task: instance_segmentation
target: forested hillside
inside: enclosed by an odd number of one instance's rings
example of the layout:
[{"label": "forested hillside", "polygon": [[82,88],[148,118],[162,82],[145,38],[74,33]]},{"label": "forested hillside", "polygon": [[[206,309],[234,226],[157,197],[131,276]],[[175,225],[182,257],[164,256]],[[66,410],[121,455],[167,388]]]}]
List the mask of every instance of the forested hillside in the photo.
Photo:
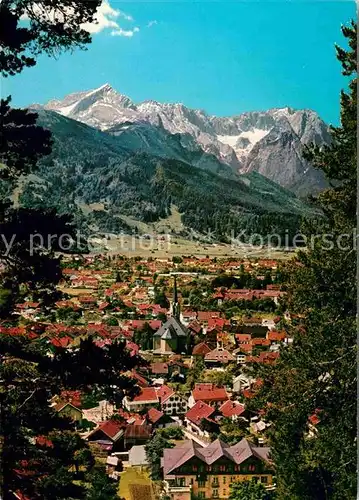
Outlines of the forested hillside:
[{"label": "forested hillside", "polygon": [[[69,212],[74,213],[78,224],[83,228],[90,226],[96,230],[117,232],[129,229],[118,216],[127,215],[145,222],[155,221],[168,216],[172,205],[177,206],[188,234],[191,229],[201,233],[213,232],[216,238],[226,240],[245,229],[248,235],[255,233],[266,234],[275,233],[284,234],[285,229],[294,234],[298,230],[300,219],[303,215],[313,215],[311,209],[296,198],[293,194],[255,172],[241,176],[236,175],[228,168],[209,155],[194,149],[192,155],[181,146],[181,138],[160,130],[144,140],[137,127],[131,132],[116,137],[50,111],[40,111],[38,123],[51,131],[54,143],[52,153],[41,161],[36,179],[29,179],[24,183],[19,199],[20,204],[29,207],[56,207],[60,213]],[[155,154],[151,153],[151,145],[166,133],[166,141],[153,146]],[[84,213],[80,207],[94,205],[98,209]]]}]

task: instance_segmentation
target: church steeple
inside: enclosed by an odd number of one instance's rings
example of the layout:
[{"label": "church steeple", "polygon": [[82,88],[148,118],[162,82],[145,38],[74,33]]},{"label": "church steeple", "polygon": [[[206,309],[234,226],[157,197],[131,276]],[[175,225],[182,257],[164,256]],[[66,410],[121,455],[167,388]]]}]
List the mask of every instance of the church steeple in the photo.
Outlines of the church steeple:
[{"label": "church steeple", "polygon": [[177,285],[176,275],[174,275],[174,282],[173,293],[172,312],[172,316],[176,318],[177,319],[179,319],[180,315],[180,307],[178,302],[178,298]]}]

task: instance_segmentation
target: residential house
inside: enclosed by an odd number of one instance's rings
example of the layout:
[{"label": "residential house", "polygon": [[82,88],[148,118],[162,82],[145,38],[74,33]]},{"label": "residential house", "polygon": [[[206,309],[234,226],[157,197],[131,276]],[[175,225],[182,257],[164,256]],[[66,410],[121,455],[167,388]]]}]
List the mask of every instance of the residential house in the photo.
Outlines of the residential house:
[{"label": "residential house", "polygon": [[182,312],[181,311],[180,318],[181,322],[185,325],[188,326],[197,319],[197,311],[187,310]]},{"label": "residential house", "polygon": [[112,451],[115,449],[119,449],[122,436],[124,435],[124,430],[126,427],[126,423],[122,421],[110,419],[102,423],[89,433],[87,437],[87,441],[98,443],[101,447],[107,451]]},{"label": "residential house", "polygon": [[163,428],[171,424],[173,424],[173,420],[167,415],[162,411],[158,410],[155,408],[150,408],[147,413],[146,415],[146,419],[148,423],[152,426],[152,429]]},{"label": "residential house", "polygon": [[40,303],[38,302],[29,302],[29,301],[21,304],[17,304],[16,307],[17,314],[18,314],[28,319],[34,319],[40,312]]},{"label": "residential house", "polygon": [[202,342],[198,344],[197,344],[193,347],[192,354],[192,356],[198,356],[203,357],[207,354],[211,352],[212,349],[211,348],[206,342]]},{"label": "residential house", "polygon": [[252,353],[252,345],[243,344],[238,348],[234,350],[233,350],[232,354],[236,357],[236,360],[237,364],[245,364],[247,356],[247,355]]},{"label": "residential house", "polygon": [[190,500],[191,495],[199,498],[218,499],[227,499],[230,491],[230,484],[237,481],[254,480],[259,481],[269,487],[273,481],[273,469],[269,458],[270,448],[255,446],[246,439],[242,440],[231,447],[218,439],[205,447],[191,440],[186,441],[183,445],[164,450],[162,462],[166,493],[173,500]]},{"label": "residential house", "polygon": [[239,374],[238,376],[233,379],[233,384],[232,386],[233,392],[238,394],[242,392],[245,388],[246,389],[250,388],[253,383],[254,383],[255,379],[251,377],[244,374]]},{"label": "residential house", "polygon": [[71,403],[68,401],[61,401],[53,406],[53,407],[57,414],[61,416],[62,417],[67,417],[77,422],[81,422],[83,418],[83,413],[81,409],[75,406]]},{"label": "residential house", "polygon": [[107,474],[110,478],[118,480],[119,476],[119,472],[120,472],[122,468],[122,464],[120,460],[117,456],[108,456],[106,460],[106,472]]},{"label": "residential house", "polygon": [[169,373],[169,367],[167,363],[159,362],[155,362],[157,363],[153,363],[150,365],[151,375],[156,377],[167,377]]},{"label": "residential house", "polygon": [[124,407],[130,412],[138,412],[149,408],[154,406],[158,406],[160,402],[155,388],[153,387],[143,387],[138,395],[137,395],[131,399],[127,396],[124,397],[123,402]]},{"label": "residential house", "polygon": [[89,309],[94,307],[97,303],[97,299],[95,296],[87,295],[83,295],[78,297],[78,301],[80,304],[82,308],[84,308]]},{"label": "residential house", "polygon": [[134,446],[143,445],[150,439],[152,432],[152,426],[145,423],[141,425],[137,425],[135,423],[126,426],[125,431],[123,437],[123,449],[126,451],[130,449]]},{"label": "residential house", "polygon": [[284,331],[280,331],[272,330],[267,333],[267,340],[271,343],[269,344],[274,345],[284,343],[288,343],[288,336],[286,332]]},{"label": "residential house", "polygon": [[188,407],[188,402],[186,398],[182,395],[173,391],[174,390],[164,384],[156,391],[161,405],[161,409],[168,415],[178,415],[183,414],[187,411]]},{"label": "residential house", "polygon": [[132,370],[132,371],[130,376],[136,380],[136,384],[141,387],[147,387],[149,386],[149,382],[139,373],[135,370]]},{"label": "residential house", "polygon": [[191,333],[195,335],[200,335],[198,334],[202,333],[202,327],[200,323],[198,321],[194,320],[195,321],[191,321],[187,326],[188,330],[190,330]]},{"label": "residential house", "polygon": [[229,399],[229,395],[224,387],[219,387],[212,383],[196,383],[191,395],[189,399],[189,406],[192,407],[198,401],[202,401],[206,403],[211,406],[219,405],[223,403]]},{"label": "residential house", "polygon": [[202,401],[198,401],[195,405],[186,412],[185,417],[185,424],[188,429],[192,432],[200,436],[209,437],[209,434],[207,430],[203,428],[203,420],[210,422],[215,423],[213,418],[215,414],[215,408],[209,405]]},{"label": "residential house", "polygon": [[236,420],[240,417],[244,418],[246,412],[245,405],[237,401],[228,400],[219,407],[219,412],[224,416],[222,417],[231,418],[232,420]]},{"label": "residential house", "polygon": [[224,365],[226,365],[231,362],[235,362],[236,361],[236,357],[229,352],[228,350],[222,348],[218,348],[213,350],[206,354],[205,353],[204,360],[205,364],[210,367],[220,367]]},{"label": "residential house", "polygon": [[148,461],[146,455],[145,446],[141,445],[134,445],[129,451],[129,458],[128,462],[131,467],[139,468],[141,470],[146,467],[148,466]]},{"label": "residential house", "polygon": [[211,319],[216,318],[220,318],[220,312],[216,311],[198,311],[197,316],[197,321],[204,326],[207,327]]}]

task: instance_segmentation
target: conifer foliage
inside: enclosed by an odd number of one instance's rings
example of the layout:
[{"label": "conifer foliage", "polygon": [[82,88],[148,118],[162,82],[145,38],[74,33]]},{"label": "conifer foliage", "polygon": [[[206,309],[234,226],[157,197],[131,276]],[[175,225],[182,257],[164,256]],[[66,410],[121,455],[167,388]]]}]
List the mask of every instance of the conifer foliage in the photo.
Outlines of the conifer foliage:
[{"label": "conifer foliage", "polygon": [[[79,389],[85,394],[95,386],[104,393],[106,399],[116,402],[121,401],[124,394],[130,394],[135,382],[120,374],[138,364],[138,358],[129,355],[124,343],[115,343],[104,349],[95,346],[90,337],[72,354],[61,347],[50,357],[45,346],[31,342],[24,336],[0,335],[0,402],[1,406],[0,437],[1,468],[0,473],[0,497],[5,500],[12,499],[16,493],[20,498],[45,499],[115,498],[116,490],[103,471],[93,471],[94,460],[87,444],[76,431],[74,422],[59,416],[52,405],[63,390]],[[70,217],[57,215],[54,210],[44,211],[15,207],[10,197],[21,184],[21,176],[33,172],[41,158],[50,154],[52,145],[51,133],[37,124],[37,114],[26,110],[10,108],[11,97],[0,101],[0,231],[1,235],[0,252],[1,275],[0,284],[0,317],[14,325],[13,309],[19,292],[38,298],[50,305],[56,293],[55,286],[61,277],[60,260],[54,256],[59,247],[56,240],[47,245],[47,237],[52,234],[74,236]],[[2,77],[16,74],[26,67],[35,65],[37,55],[43,52],[51,54],[76,47],[82,47],[92,39],[82,25],[92,22],[101,0],[3,0],[0,4],[0,68]],[[36,243],[30,238],[37,234]]]},{"label": "conifer foliage", "polygon": [[331,180],[332,187],[318,196],[317,203],[326,215],[325,221],[304,229],[308,239],[308,249],[299,253],[298,258],[288,266],[288,309],[296,315],[289,328],[294,337],[293,345],[283,349],[277,365],[263,369],[261,373],[264,383],[254,405],[265,409],[267,419],[272,422],[271,444],[277,475],[278,497],[282,499],[356,499],[356,296],[356,237],[355,232],[356,206],[356,118],[357,114],[356,35],[357,25],[353,22],[341,29],[348,42],[348,49],[336,48],[337,56],[343,68],[343,75],[351,78],[347,92],[341,92],[341,126],[332,129],[332,144],[323,148],[310,148],[307,154],[317,168],[321,168]]},{"label": "conifer foliage", "polygon": [[100,4],[101,0],[9,0],[2,0],[0,7],[0,44],[2,49],[0,53],[0,68],[2,76],[14,75],[20,72],[26,67],[30,67],[36,64],[36,57],[42,52],[52,55],[74,47],[83,47],[91,41],[90,34],[84,28],[84,24],[93,22],[96,11]]}]

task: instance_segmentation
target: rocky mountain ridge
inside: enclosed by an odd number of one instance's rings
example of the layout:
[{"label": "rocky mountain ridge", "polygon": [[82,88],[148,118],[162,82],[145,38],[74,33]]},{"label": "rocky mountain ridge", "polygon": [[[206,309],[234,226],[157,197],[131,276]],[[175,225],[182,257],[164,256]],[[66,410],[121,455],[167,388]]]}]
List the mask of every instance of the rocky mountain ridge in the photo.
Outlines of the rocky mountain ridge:
[{"label": "rocky mountain ridge", "polygon": [[301,196],[320,190],[325,186],[326,182],[322,173],[315,170],[301,157],[305,144],[314,143],[320,145],[330,142],[328,127],[313,110],[295,110],[288,107],[259,112],[248,112],[230,117],[209,116],[205,111],[191,109],[181,104],[164,104],[151,100],[136,104],[128,97],[117,92],[108,83],[97,89],[70,94],[62,100],[52,100],[43,106],[39,105],[33,106],[55,111],[63,115],[104,131],[114,132],[118,135],[126,131],[125,126],[131,124],[140,124],[143,131],[149,125],[163,129],[171,134],[180,134],[187,137],[183,145],[192,151],[197,146],[207,154],[216,156],[220,162],[231,167],[233,171],[241,173],[256,171]]},{"label": "rocky mountain ridge", "polygon": [[301,218],[317,216],[313,208],[299,199],[292,193],[254,171],[247,174],[236,174],[229,166],[219,162],[215,156],[205,153],[193,142],[193,151],[185,147],[187,137],[192,141],[191,135],[171,134],[164,129],[146,124],[124,124],[113,127],[111,133],[94,128],[53,111],[38,110],[38,124],[51,131],[53,142],[52,153],[40,160],[35,177],[29,176],[24,182],[16,200],[20,206],[43,209],[55,208],[59,213],[71,213],[80,231],[121,233],[133,230],[127,224],[129,218],[137,222],[152,223],[171,217],[175,208],[180,216],[181,228],[179,234],[185,238],[192,237],[193,233],[202,237],[228,242],[244,230],[246,239],[253,234],[259,235],[297,233]]}]

